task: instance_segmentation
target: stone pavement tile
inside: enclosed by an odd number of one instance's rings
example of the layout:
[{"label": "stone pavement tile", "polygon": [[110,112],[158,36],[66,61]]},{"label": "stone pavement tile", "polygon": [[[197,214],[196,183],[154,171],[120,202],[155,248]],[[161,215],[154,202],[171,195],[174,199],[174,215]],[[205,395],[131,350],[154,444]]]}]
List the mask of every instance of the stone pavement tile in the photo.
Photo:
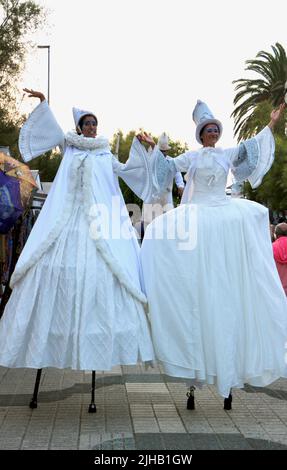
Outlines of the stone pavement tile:
[{"label": "stone pavement tile", "polygon": [[128,393],[135,393],[135,392],[147,394],[147,393],[154,394],[167,394],[169,393],[168,389],[164,383],[126,383],[126,389]]},{"label": "stone pavement tile", "polygon": [[157,418],[178,418],[179,416],[177,408],[171,403],[164,403],[166,404],[160,403],[155,403],[153,406],[154,411]]},{"label": "stone pavement tile", "polygon": [[18,450],[21,448],[22,438],[23,437],[12,437],[8,436],[10,437],[6,437],[6,439],[0,440],[0,450]]},{"label": "stone pavement tile", "polygon": [[129,403],[134,405],[141,404],[139,405],[146,404],[151,404],[152,402],[152,398],[151,394],[140,393],[136,392],[134,393],[129,391],[128,398]]},{"label": "stone pavement tile", "polygon": [[65,433],[53,433],[49,447],[49,449],[53,450],[62,449],[78,449],[79,432],[67,432],[67,429]]},{"label": "stone pavement tile", "polygon": [[192,439],[192,450],[218,450],[223,448],[220,442],[215,434],[193,434],[191,435]]},{"label": "stone pavement tile", "polygon": [[251,445],[248,442],[245,438],[245,437],[240,434],[228,434],[228,435],[221,433],[217,433],[217,437],[219,440],[224,450],[248,450],[252,449]]},{"label": "stone pavement tile", "polygon": [[169,394],[161,393],[153,393],[151,396],[151,400],[153,404],[158,404],[173,403],[172,398]]},{"label": "stone pavement tile", "polygon": [[268,424],[262,424],[262,426],[266,432],[267,432],[271,435],[275,434],[278,435],[282,435],[286,436],[287,434],[287,427],[282,423],[273,423],[275,424],[270,423]]},{"label": "stone pavement tile", "polygon": [[191,450],[193,447],[193,438],[191,435],[187,434],[183,434],[165,433],[163,436],[164,444],[166,449],[171,450]]},{"label": "stone pavement tile", "polygon": [[140,405],[141,404],[134,405],[136,404],[131,404],[130,407],[130,413],[131,411],[132,418],[149,417],[154,417],[154,411],[152,405],[148,404],[144,404]]},{"label": "stone pavement tile", "polygon": [[159,432],[159,428],[157,420],[155,418],[151,418],[147,417],[148,418],[144,418],[140,417],[142,418],[134,418],[133,420],[133,424],[134,432],[137,433],[154,433]]},{"label": "stone pavement tile", "polygon": [[264,436],[268,437],[268,433],[261,427],[259,426],[255,427],[257,426],[252,427],[247,425],[241,425],[243,426],[238,426],[238,430],[241,434],[245,436],[250,434],[251,435],[255,436],[256,435],[262,437],[260,436]]},{"label": "stone pavement tile", "polygon": [[7,413],[8,413],[7,409],[0,409],[0,430],[1,432],[1,427],[3,424],[6,418]]},{"label": "stone pavement tile", "polygon": [[269,433],[269,439],[270,441],[275,443],[279,443],[287,447],[287,434],[276,434],[275,432],[273,433]]},{"label": "stone pavement tile", "polygon": [[106,428],[107,432],[124,433],[128,432],[132,432],[133,429],[131,423],[125,423],[119,422],[117,423],[108,423],[106,424]]},{"label": "stone pavement tile", "polygon": [[[49,444],[45,443],[41,444],[41,443],[34,444],[36,443],[29,443],[26,445],[22,445],[20,449],[18,450],[26,450],[45,451],[49,450]],[[59,450],[61,450],[60,448]]]},{"label": "stone pavement tile", "polygon": [[136,433],[135,436],[135,448],[139,450],[162,450],[166,449],[163,437],[161,434],[152,433],[146,434]]},{"label": "stone pavement tile", "polygon": [[215,433],[238,433],[238,429],[237,428],[229,417],[227,418],[208,417],[207,420],[210,425]]},{"label": "stone pavement tile", "polygon": [[127,413],[128,413],[129,407],[129,405],[127,400],[120,400],[117,402],[116,403],[112,401],[105,400],[105,412],[110,414],[117,415],[121,415]]},{"label": "stone pavement tile", "polygon": [[287,445],[282,444],[278,442],[273,442],[269,440],[265,439],[260,439],[257,437],[252,438],[248,437],[246,439],[251,447],[256,450],[285,450],[287,449]]},{"label": "stone pavement tile", "polygon": [[135,449],[134,442],[133,433],[100,433],[96,434],[93,434],[82,436],[78,447],[82,450],[86,449],[87,450],[128,450]]},{"label": "stone pavement tile", "polygon": [[182,414],[181,413],[181,418],[188,433],[212,433],[214,432],[207,419],[203,416],[193,415],[193,409],[188,415]]},{"label": "stone pavement tile", "polygon": [[91,448],[90,442],[91,442],[90,434],[89,433],[85,433],[81,432],[79,439],[79,447],[78,445],[79,450],[90,450]]},{"label": "stone pavement tile", "polygon": [[158,418],[158,424],[161,432],[164,433],[185,433],[186,431],[180,419],[170,418]]},{"label": "stone pavement tile", "polygon": [[5,367],[1,366],[0,367],[0,383],[4,378],[5,380],[5,378],[8,373],[9,369]]},{"label": "stone pavement tile", "polygon": [[31,433],[27,432],[24,437],[22,442],[21,449],[25,450],[37,448],[44,448],[48,449],[51,438],[51,430],[44,433],[45,432],[39,433]]},{"label": "stone pavement tile", "polygon": [[184,423],[186,429],[189,434],[202,434],[200,433],[208,434],[212,434],[214,433],[213,429],[209,426],[204,424],[191,424]]}]

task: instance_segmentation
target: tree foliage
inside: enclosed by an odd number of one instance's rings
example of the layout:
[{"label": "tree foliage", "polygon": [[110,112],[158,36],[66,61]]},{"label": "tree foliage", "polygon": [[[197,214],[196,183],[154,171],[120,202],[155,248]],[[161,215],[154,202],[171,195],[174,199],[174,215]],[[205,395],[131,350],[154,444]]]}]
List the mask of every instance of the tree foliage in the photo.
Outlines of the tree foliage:
[{"label": "tree foliage", "polygon": [[[276,144],[275,160],[271,168],[264,178],[262,184],[255,190],[252,189],[249,183],[245,183],[245,195],[250,199],[261,203],[275,210],[287,209],[287,162],[286,141],[286,137],[284,133],[284,120],[282,119],[277,125],[274,131],[275,142]],[[262,129],[270,119],[270,113],[272,109],[272,105],[266,101],[257,106],[250,120],[250,134],[252,135]]]},{"label": "tree foliage", "polygon": [[62,160],[62,156],[60,152],[48,152],[41,156],[40,156],[28,163],[28,165],[31,169],[35,169],[39,170],[40,178],[42,182],[52,182],[54,179],[58,170],[60,164]]},{"label": "tree foliage", "polygon": [[42,22],[43,18],[42,8],[33,1],[9,0],[0,0],[0,92],[0,104],[4,103],[7,104],[10,99],[14,97],[16,80],[23,68],[25,55],[29,46],[29,42],[27,42],[27,34],[36,30]]},{"label": "tree foliage", "polygon": [[30,43],[27,39],[28,35],[36,30],[44,20],[44,13],[42,7],[38,6],[35,1],[9,0],[0,0],[0,145],[4,145],[9,146],[14,157],[19,157],[17,144],[19,129],[23,121],[23,117],[18,114],[16,108],[16,98],[18,91],[18,81],[25,64],[25,56],[30,47]]},{"label": "tree foliage", "polygon": [[256,59],[246,61],[247,66],[245,70],[259,74],[255,79],[248,78],[240,79],[234,81],[236,94],[234,100],[235,109],[232,114],[235,121],[234,130],[234,134],[238,136],[239,140],[250,136],[252,129],[253,114],[258,105],[267,101],[276,107],[283,101],[285,92],[285,86],[287,79],[287,59],[284,47],[280,44],[276,42],[275,46],[271,46],[273,53],[261,51],[257,54]]}]

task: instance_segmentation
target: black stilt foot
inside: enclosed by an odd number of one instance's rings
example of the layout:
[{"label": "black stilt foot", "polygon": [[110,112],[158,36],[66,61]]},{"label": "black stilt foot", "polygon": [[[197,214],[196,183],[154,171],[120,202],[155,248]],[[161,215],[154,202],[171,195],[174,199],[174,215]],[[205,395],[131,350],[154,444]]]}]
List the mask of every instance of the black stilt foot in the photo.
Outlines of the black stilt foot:
[{"label": "black stilt foot", "polygon": [[195,408],[194,392],[195,388],[195,387],[191,386],[189,392],[188,391],[186,395],[188,397],[187,402],[187,409],[192,410],[196,409]]},{"label": "black stilt foot", "polygon": [[91,403],[89,406],[88,412],[91,413],[96,413],[97,411],[96,405],[95,403]]},{"label": "black stilt foot", "polygon": [[37,401],[38,393],[40,382],[41,375],[42,373],[42,369],[38,369],[35,384],[34,389],[33,396],[30,402],[29,406],[32,410],[33,409],[37,408]]},{"label": "black stilt foot", "polygon": [[32,410],[33,409],[37,408],[37,399],[32,398],[29,404],[29,406]]},{"label": "black stilt foot", "polygon": [[97,411],[96,405],[95,402],[95,372],[93,369],[92,374],[92,381],[91,398],[91,402],[89,406],[88,412],[91,413],[96,413]]},{"label": "black stilt foot", "polygon": [[232,394],[230,392],[229,397],[224,399],[224,410],[231,410],[232,408]]}]

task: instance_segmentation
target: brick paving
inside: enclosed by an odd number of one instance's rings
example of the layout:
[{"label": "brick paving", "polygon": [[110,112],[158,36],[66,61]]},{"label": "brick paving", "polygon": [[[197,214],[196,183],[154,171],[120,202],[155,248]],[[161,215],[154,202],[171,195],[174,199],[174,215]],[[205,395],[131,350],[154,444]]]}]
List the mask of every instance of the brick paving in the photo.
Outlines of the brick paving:
[{"label": "brick paving", "polygon": [[233,410],[227,411],[223,410],[223,400],[217,393],[213,386],[206,386],[195,391],[196,410],[186,410],[186,387],[183,381],[165,376],[158,367],[146,370],[143,366],[118,367],[109,372],[96,372],[96,395],[97,413],[88,413],[88,407],[90,402],[91,372],[51,369],[44,369],[42,374],[37,409],[30,409],[29,404],[32,394],[37,371],[30,369],[8,369],[0,366],[0,449],[21,450],[146,450],[247,449],[287,449],[287,379],[281,379],[266,388],[259,388],[247,386],[242,390],[233,390]]}]

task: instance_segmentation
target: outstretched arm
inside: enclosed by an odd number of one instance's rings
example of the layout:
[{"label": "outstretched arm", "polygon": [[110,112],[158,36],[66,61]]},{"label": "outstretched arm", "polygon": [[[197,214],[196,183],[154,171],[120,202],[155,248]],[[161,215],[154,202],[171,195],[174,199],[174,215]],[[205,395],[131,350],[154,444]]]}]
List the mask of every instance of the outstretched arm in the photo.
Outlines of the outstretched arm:
[{"label": "outstretched arm", "polygon": [[45,101],[46,98],[42,92],[36,91],[32,89],[24,88],[23,91],[27,93],[28,93],[28,97],[32,97],[39,98],[41,103],[42,102]]},{"label": "outstretched arm", "polygon": [[152,148],[153,150],[155,146],[156,145],[152,137],[150,136],[145,132],[141,133],[136,135],[136,136],[140,143],[144,142],[149,144]]},{"label": "outstretched arm", "polygon": [[278,109],[273,109],[270,116],[271,119],[269,123],[268,122],[268,127],[273,131],[274,128],[277,123],[282,115],[286,106],[285,102],[281,104]]},{"label": "outstretched arm", "polygon": [[283,114],[286,104],[282,103],[278,109],[274,109],[270,114],[271,119],[267,126],[255,136],[242,142],[237,148],[227,150],[230,156],[231,168],[236,181],[240,183],[245,180],[248,180],[253,188],[257,188],[261,183],[264,176],[269,170],[273,164],[275,151],[275,142],[272,133],[275,126]]},{"label": "outstretched arm", "polygon": [[19,146],[20,152],[24,161],[27,162],[58,146],[60,146],[63,152],[65,145],[65,137],[63,132],[56,120],[43,93],[29,88],[23,88],[29,97],[39,98],[40,102],[32,112],[27,120],[21,129],[19,136]]}]

